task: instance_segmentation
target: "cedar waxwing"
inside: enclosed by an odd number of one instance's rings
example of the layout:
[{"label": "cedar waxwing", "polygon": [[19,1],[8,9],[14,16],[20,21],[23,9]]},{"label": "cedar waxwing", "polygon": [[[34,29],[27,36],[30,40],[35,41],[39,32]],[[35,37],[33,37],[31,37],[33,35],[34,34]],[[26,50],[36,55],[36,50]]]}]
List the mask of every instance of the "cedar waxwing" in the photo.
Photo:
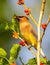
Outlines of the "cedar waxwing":
[{"label": "cedar waxwing", "polygon": [[[29,19],[25,16],[16,16],[17,21],[18,20],[20,27],[21,34],[23,35],[27,43],[31,45],[36,49],[37,49],[37,45],[38,41],[37,43],[37,37],[38,37],[36,32],[34,28],[29,21]],[[41,48],[41,55],[42,53],[43,57],[46,57],[43,51],[42,50]]]},{"label": "cedar waxwing", "polygon": [[31,24],[30,25],[29,19],[25,16],[16,16],[17,20],[18,19],[20,27],[21,34],[23,35],[27,42],[31,44],[33,47],[34,45],[36,49],[37,43],[37,34],[35,30]]}]

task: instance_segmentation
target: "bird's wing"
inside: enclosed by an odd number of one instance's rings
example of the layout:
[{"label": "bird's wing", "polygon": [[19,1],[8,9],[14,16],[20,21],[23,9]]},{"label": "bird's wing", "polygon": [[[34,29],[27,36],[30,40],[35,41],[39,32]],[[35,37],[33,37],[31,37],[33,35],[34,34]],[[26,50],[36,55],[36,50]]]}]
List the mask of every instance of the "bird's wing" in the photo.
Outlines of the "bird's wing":
[{"label": "bird's wing", "polygon": [[37,32],[36,31],[32,25],[31,30],[32,34],[34,35],[37,40],[38,37]]}]

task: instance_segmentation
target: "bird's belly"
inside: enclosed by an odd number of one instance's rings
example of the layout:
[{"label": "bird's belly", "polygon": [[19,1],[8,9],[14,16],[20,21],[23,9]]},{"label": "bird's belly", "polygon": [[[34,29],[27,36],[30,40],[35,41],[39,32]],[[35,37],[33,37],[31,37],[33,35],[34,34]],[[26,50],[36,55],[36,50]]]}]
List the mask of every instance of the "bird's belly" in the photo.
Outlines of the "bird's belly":
[{"label": "bird's belly", "polygon": [[32,46],[36,46],[37,45],[37,41],[35,37],[34,37],[32,33],[26,33],[22,35],[26,38],[26,40],[30,42]]}]

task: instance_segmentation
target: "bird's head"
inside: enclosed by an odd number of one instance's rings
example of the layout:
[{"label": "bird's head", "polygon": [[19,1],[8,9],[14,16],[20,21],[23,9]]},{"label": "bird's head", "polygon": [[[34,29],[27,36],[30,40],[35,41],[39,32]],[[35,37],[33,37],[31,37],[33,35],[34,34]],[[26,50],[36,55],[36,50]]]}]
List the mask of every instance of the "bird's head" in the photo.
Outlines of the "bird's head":
[{"label": "bird's head", "polygon": [[23,20],[23,22],[29,20],[28,17],[24,16],[14,16],[15,20],[16,18],[17,20],[22,22]]}]

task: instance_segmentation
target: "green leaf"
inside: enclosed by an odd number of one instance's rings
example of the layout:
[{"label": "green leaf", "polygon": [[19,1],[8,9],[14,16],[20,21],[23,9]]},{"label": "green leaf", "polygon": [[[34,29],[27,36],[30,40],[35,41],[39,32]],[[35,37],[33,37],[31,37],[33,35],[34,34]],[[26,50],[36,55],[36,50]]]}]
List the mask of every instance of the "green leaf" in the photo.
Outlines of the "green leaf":
[{"label": "green leaf", "polygon": [[24,39],[24,36],[21,34],[19,21],[18,21],[16,17],[15,19],[16,15],[15,14],[12,18],[12,24],[11,29],[19,33],[19,36]]},{"label": "green leaf", "polygon": [[47,63],[47,60],[44,58],[40,58],[40,61],[45,64]]},{"label": "green leaf", "polygon": [[12,18],[12,24],[15,25],[16,23],[15,19],[16,15],[14,14]]},{"label": "green leaf", "polygon": [[15,33],[15,26],[14,25],[10,25],[10,30],[14,31]]},{"label": "green leaf", "polygon": [[4,58],[0,57],[0,65],[3,65],[3,59]]},{"label": "green leaf", "polygon": [[3,57],[2,65],[9,65],[9,62],[5,59]]},{"label": "green leaf", "polygon": [[7,55],[6,51],[4,49],[0,48],[0,57],[3,56],[1,57],[6,57]]},{"label": "green leaf", "polygon": [[20,49],[21,48],[19,44],[14,44],[11,49],[10,52],[10,59],[8,59],[12,62],[17,59]]},{"label": "green leaf", "polygon": [[[32,65],[37,65],[37,59],[35,58],[31,58],[33,59],[29,59],[27,64]],[[40,58],[40,62],[44,64],[45,64],[50,64],[49,62],[47,63],[47,60],[44,58]]]},{"label": "green leaf", "polygon": [[34,58],[30,59],[29,59],[27,64],[32,65],[37,65],[36,59]]},{"label": "green leaf", "polygon": [[19,21],[15,18],[13,18],[17,16],[15,14],[12,18],[12,26],[13,24],[15,28],[18,33],[20,32],[20,30]]},{"label": "green leaf", "polygon": [[47,63],[47,65],[50,65],[50,60],[48,60]]},{"label": "green leaf", "polygon": [[1,57],[0,58],[0,65],[9,65],[9,63],[5,58]]},{"label": "green leaf", "polygon": [[9,65],[8,61],[5,59],[7,55],[6,51],[4,49],[0,48],[0,65]]},{"label": "green leaf", "polygon": [[9,62],[5,59],[3,59],[3,65],[9,65]]},{"label": "green leaf", "polygon": [[15,62],[16,60],[16,58],[10,56],[9,61],[11,63]]},{"label": "green leaf", "polygon": [[0,23],[0,32],[4,32],[2,31],[7,30],[9,29],[9,26],[7,22],[3,23]]},{"label": "green leaf", "polygon": [[9,28],[9,24],[7,23],[6,22],[5,30],[8,30]]}]

